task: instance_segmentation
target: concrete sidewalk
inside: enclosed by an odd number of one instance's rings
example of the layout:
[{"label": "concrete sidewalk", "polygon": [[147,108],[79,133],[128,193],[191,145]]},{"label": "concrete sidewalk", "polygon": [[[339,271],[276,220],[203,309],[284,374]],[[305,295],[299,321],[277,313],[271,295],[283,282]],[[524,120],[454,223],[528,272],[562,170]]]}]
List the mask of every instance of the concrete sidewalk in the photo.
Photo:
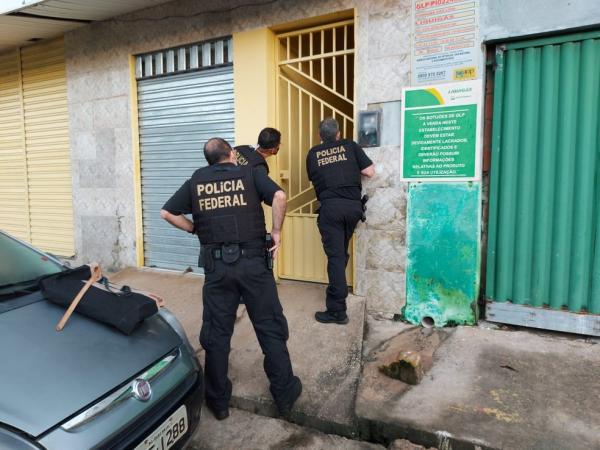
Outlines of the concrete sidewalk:
[{"label": "concrete sidewalk", "polygon": [[[316,284],[281,281],[279,293],[289,324],[290,334],[289,347],[294,369],[303,381],[304,390],[294,409],[291,421],[323,432],[387,444],[400,437],[428,447],[448,449],[600,449],[600,347],[598,340],[532,331],[517,331],[495,327],[464,327],[440,329],[423,329],[393,321],[387,316],[365,315],[365,299],[351,296],[348,301],[350,321],[348,326],[324,325],[314,321],[313,314],[324,307],[325,286]],[[230,374],[233,384],[232,407],[273,417],[275,410],[262,367],[263,356],[243,306],[239,309],[230,358]],[[202,278],[192,274],[180,274],[144,269],[127,269],[111,277],[112,281],[156,292],[164,297],[169,308],[179,317],[201,359],[202,353],[198,340],[202,312],[201,301]],[[433,365],[420,384],[413,386],[383,375],[378,367],[406,349],[432,356]]]},{"label": "concrete sidewalk", "polygon": [[[363,370],[355,407],[363,438],[385,442],[401,437],[422,445],[456,449],[510,449],[577,450],[600,449],[600,347],[597,340],[568,335],[480,326],[428,330],[390,322],[375,334],[366,336]],[[419,348],[425,339],[437,348],[425,349],[435,351],[433,366],[420,384],[412,386],[383,375],[379,368],[389,357],[402,351]],[[368,317],[369,329],[375,329],[374,318]]]},{"label": "concrete sidewalk", "polygon": [[[365,298],[352,296],[348,297],[348,314],[351,322],[346,326],[320,324],[314,320],[314,312],[324,309],[325,285],[280,281],[278,291],[288,321],[290,336],[288,347],[295,372],[303,381],[303,392],[293,409],[291,420],[298,424],[312,427],[326,433],[333,433],[348,437],[356,437],[358,429],[354,411],[354,405],[361,367],[361,354],[365,316]],[[263,355],[244,307],[240,306],[231,346],[229,375],[233,385],[232,406],[262,415],[276,417],[277,411],[268,388],[268,381],[263,370]],[[111,281],[154,292],[164,298],[168,307],[181,321],[202,362],[203,356],[198,340],[202,312],[201,291],[203,279],[196,275],[141,269],[128,268],[110,277]]]}]

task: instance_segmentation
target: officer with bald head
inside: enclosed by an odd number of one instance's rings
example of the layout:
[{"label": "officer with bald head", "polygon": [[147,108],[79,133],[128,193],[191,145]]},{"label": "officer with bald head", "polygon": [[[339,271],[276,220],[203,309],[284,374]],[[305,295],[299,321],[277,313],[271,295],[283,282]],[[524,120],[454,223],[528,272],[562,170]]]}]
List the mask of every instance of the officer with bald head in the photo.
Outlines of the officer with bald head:
[{"label": "officer with bald head", "polygon": [[[205,393],[207,404],[217,419],[222,420],[228,417],[232,386],[227,374],[231,339],[238,306],[242,297],[264,355],[264,369],[270,382],[270,390],[281,415],[287,417],[302,390],[300,379],[294,375],[287,347],[288,327],[278,295],[272,271],[268,266],[267,251],[275,258],[280,244],[280,235],[286,208],[286,196],[283,190],[268,177],[265,170],[237,164],[236,154],[227,141],[221,138],[212,138],[204,145],[204,154],[209,165],[197,170],[162,207],[161,217],[177,228],[197,235],[201,244],[201,260],[204,266],[205,278],[203,289],[203,318],[200,341],[205,351]],[[272,206],[272,248],[265,249],[266,228],[262,202]],[[188,220],[183,214],[193,215],[193,221]]]}]

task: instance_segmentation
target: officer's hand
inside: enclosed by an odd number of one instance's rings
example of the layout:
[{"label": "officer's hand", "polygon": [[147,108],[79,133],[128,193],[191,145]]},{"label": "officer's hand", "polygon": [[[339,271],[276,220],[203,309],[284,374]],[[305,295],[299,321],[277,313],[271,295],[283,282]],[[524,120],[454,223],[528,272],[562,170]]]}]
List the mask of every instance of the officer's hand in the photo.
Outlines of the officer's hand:
[{"label": "officer's hand", "polygon": [[276,257],[281,243],[280,232],[279,230],[273,230],[271,231],[271,235],[273,246],[268,250],[273,253],[272,254],[272,258],[275,259]]}]

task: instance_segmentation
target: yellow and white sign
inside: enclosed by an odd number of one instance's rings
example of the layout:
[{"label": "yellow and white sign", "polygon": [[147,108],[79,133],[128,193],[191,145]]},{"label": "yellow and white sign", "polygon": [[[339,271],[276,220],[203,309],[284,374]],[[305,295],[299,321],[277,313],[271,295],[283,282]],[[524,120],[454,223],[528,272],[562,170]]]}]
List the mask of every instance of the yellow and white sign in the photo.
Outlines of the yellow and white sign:
[{"label": "yellow and white sign", "polygon": [[481,78],[481,68],[482,52],[479,45],[479,0],[413,0],[413,17],[412,76],[411,86],[470,80]]}]

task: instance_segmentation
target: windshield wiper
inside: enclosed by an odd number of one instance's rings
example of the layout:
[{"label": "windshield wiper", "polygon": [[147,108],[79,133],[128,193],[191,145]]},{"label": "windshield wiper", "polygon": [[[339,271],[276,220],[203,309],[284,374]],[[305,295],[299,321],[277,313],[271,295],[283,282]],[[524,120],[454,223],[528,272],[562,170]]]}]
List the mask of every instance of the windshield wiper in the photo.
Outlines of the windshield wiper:
[{"label": "windshield wiper", "polygon": [[46,277],[50,275],[42,275],[40,276],[30,280],[26,280],[13,283],[3,284],[5,285],[0,285],[0,290],[12,287],[27,285],[37,285],[41,279],[45,278]]},{"label": "windshield wiper", "polygon": [[31,294],[37,291],[37,289],[32,288],[36,286],[32,286],[28,289],[16,289],[11,291],[5,292],[0,293],[0,299],[3,299],[7,297],[15,298],[18,297]]}]

